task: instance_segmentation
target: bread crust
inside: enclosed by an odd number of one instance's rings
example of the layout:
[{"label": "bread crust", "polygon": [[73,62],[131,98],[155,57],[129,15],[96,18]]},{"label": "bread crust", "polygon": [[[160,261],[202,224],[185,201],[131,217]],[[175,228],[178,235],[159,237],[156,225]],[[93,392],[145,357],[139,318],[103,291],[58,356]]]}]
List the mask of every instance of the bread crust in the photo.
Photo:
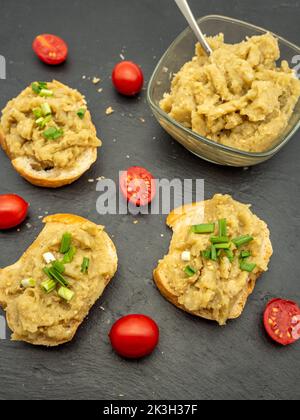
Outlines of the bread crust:
[{"label": "bread crust", "polygon": [[[167,282],[161,264],[158,264],[157,268],[154,270],[153,275],[155,283],[163,297],[167,299],[171,303],[182,310],[193,315],[212,321],[216,321],[211,312],[207,310],[190,311],[179,303],[179,298],[166,287]],[[248,298],[254,291],[257,280],[263,274],[263,270],[259,272],[250,274],[250,278],[246,288],[241,292],[232,308],[228,319],[235,319],[240,317],[246,305]],[[193,216],[193,214],[205,206],[206,201],[194,203],[183,206],[176,209],[169,214],[166,222],[168,226],[174,230],[178,224],[182,222],[185,223],[186,219]],[[266,250],[264,257],[264,261],[268,262],[273,252],[271,244]]]},{"label": "bread crust", "polygon": [[[91,308],[101,295],[102,294],[95,296],[89,301],[88,309],[80,321],[73,319],[70,323],[70,329],[72,333],[67,339],[59,340],[54,337],[50,339],[49,337],[42,334],[35,337],[34,340],[30,339],[27,335],[19,335],[13,332],[12,339],[14,341],[23,341],[33,345],[53,347],[69,342],[74,338],[78,328],[84,320]],[[85,224],[103,229],[105,228],[100,225],[100,226],[80,216],[72,214],[56,214],[45,217],[42,222],[46,224],[45,225],[53,223],[69,225]],[[114,244],[108,235],[105,233],[103,240],[112,262],[112,269],[113,275],[109,277],[105,278],[105,287],[109,284],[117,270],[118,261],[117,252]],[[29,258],[32,252],[34,252],[40,248],[41,243],[40,234],[24,253],[18,261],[13,265],[0,270],[0,276],[11,270],[22,266],[22,262]],[[7,311],[7,321],[9,328],[13,331],[14,322]],[[0,306],[5,310],[7,310],[7,303],[1,299],[1,292],[0,294]]]}]

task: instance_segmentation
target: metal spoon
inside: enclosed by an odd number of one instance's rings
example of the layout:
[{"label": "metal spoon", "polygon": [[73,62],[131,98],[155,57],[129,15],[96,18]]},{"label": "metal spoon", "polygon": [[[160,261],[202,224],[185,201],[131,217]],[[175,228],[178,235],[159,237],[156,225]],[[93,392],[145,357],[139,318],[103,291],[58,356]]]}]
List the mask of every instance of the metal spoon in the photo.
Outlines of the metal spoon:
[{"label": "metal spoon", "polygon": [[189,25],[195,34],[197,38],[207,55],[211,55],[212,54],[212,50],[206,40],[200,28],[197,23],[195,18],[188,4],[187,0],[175,0],[176,3],[179,8],[186,19],[188,21]]}]

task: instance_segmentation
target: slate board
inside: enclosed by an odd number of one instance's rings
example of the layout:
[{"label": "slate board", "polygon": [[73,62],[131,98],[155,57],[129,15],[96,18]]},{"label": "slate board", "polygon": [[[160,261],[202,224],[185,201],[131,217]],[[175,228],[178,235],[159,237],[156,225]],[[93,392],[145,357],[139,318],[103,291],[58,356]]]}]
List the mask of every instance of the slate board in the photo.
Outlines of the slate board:
[{"label": "slate board", "polygon": [[[29,222],[32,228],[23,225],[20,232],[0,233],[0,266],[14,263],[42,229],[39,216],[47,212],[75,212],[105,226],[117,244],[120,261],[118,274],[102,298],[95,306],[73,342],[58,349],[47,350],[9,341],[0,341],[0,399],[31,399],[102,399],[299,399],[300,362],[298,345],[285,349],[272,344],[262,330],[261,317],[264,306],[270,298],[280,296],[300,301],[299,282],[299,171],[300,133],[271,161],[246,171],[215,166],[193,156],[169,138],[156,123],[147,106],[145,92],[139,100],[128,100],[116,95],[111,86],[110,73],[124,47],[124,56],[141,64],[148,81],[159,57],[186,25],[172,1],[134,0],[54,0],[50,2],[2,0],[0,20],[0,54],[7,58],[7,80],[0,80],[0,108],[33,80],[59,79],[87,95],[94,121],[104,143],[98,162],[81,180],[71,186],[55,191],[43,190],[29,185],[16,174],[4,154],[0,154],[1,193],[15,192],[21,195],[31,203]],[[132,165],[144,165],[158,177],[204,178],[207,198],[217,192],[233,194],[236,199],[252,203],[254,210],[270,225],[275,251],[269,272],[262,277],[241,319],[229,323],[226,329],[188,315],[166,302],[157,291],[152,280],[152,269],[167,250],[171,234],[164,224],[165,216],[140,217],[138,225],[134,225],[132,216],[98,216],[95,205],[98,194],[88,180],[102,175],[117,180],[118,171]],[[299,21],[300,1],[249,0],[204,1],[190,0],[194,10],[198,16],[216,13],[243,19],[276,32],[299,45]],[[161,328],[161,340],[158,350],[146,360],[130,362],[118,358],[111,349],[107,335],[113,321],[124,314],[141,312],[153,316]],[[55,68],[46,67],[36,59],[31,50],[31,42],[37,34],[47,32],[59,34],[70,44],[70,59],[65,65]],[[101,95],[90,81],[81,79],[83,75],[101,77],[104,90]],[[108,118],[104,110],[112,105],[116,113]]]}]

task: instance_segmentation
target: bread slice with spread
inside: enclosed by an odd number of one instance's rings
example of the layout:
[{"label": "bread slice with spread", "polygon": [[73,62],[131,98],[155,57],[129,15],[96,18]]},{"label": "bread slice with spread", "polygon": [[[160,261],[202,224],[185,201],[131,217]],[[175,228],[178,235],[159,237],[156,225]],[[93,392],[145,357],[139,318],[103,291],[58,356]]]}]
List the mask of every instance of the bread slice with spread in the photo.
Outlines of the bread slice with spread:
[{"label": "bread slice with spread", "polygon": [[71,341],[80,325],[83,321],[91,308],[101,295],[116,272],[118,260],[116,250],[112,241],[105,232],[103,226],[99,226],[81,217],[68,214],[59,214],[44,218],[45,227],[35,241],[15,264],[0,270],[0,305],[6,312],[8,326],[13,331],[12,340],[23,341],[36,345],[55,346]]},{"label": "bread slice with spread", "polygon": [[210,200],[185,206],[174,211],[168,216],[167,223],[173,230],[173,236],[168,255],[160,262],[154,272],[154,279],[162,295],[172,303],[181,309],[194,315],[210,320],[216,321],[221,325],[226,324],[227,320],[237,318],[241,315],[246,304],[248,297],[253,291],[257,280],[261,274],[267,270],[273,251],[270,239],[270,233],[266,224],[251,212],[250,206],[236,201],[228,195],[217,194]]},{"label": "bread slice with spread", "polygon": [[24,90],[19,96],[9,101],[2,113],[0,124],[0,144],[10,159],[14,168],[21,176],[34,185],[50,188],[57,188],[74,182],[86,172],[97,159],[97,148],[101,146],[101,142],[97,137],[96,129],[91,119],[91,115],[87,108],[86,100],[79,92],[57,81],[51,82],[35,82]]}]

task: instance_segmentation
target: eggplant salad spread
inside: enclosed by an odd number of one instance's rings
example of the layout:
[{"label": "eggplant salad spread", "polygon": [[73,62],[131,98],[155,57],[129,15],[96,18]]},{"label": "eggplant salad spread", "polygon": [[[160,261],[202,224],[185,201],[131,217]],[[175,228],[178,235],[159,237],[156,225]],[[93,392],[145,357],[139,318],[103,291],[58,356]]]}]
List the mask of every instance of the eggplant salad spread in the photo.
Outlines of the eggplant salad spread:
[{"label": "eggplant salad spread", "polygon": [[0,304],[6,311],[8,324],[13,332],[12,339],[24,341],[34,344],[53,346],[58,345],[71,340],[91,307],[103,292],[106,286],[114,275],[117,268],[117,257],[115,247],[102,226],[98,226],[89,221],[74,215],[57,215],[48,217],[44,220],[46,226],[32,246],[25,253],[17,263],[0,271]]},{"label": "eggplant salad spread", "polygon": [[175,120],[199,134],[224,145],[249,152],[262,152],[270,149],[276,140],[286,128],[300,96],[300,82],[295,76],[294,71],[290,69],[287,61],[282,61],[281,66],[277,67],[277,62],[280,57],[278,41],[272,34],[268,33],[261,36],[254,36],[238,44],[225,44],[223,34],[206,39],[214,52],[209,58],[198,43],[195,57],[183,66],[181,70],[174,76],[170,93],[166,93],[160,104],[161,108]]},{"label": "eggplant salad spread", "polygon": [[270,240],[270,234],[266,224],[251,212],[250,206],[237,202],[228,195],[217,194],[211,200],[186,206],[171,213],[167,222],[174,232],[168,255],[160,262],[154,273],[156,284],[164,296],[177,306],[186,311],[198,316],[217,321],[220,325],[224,325],[228,319],[236,318],[241,315],[249,294],[253,291],[257,278],[268,269],[268,264],[273,252]]}]

